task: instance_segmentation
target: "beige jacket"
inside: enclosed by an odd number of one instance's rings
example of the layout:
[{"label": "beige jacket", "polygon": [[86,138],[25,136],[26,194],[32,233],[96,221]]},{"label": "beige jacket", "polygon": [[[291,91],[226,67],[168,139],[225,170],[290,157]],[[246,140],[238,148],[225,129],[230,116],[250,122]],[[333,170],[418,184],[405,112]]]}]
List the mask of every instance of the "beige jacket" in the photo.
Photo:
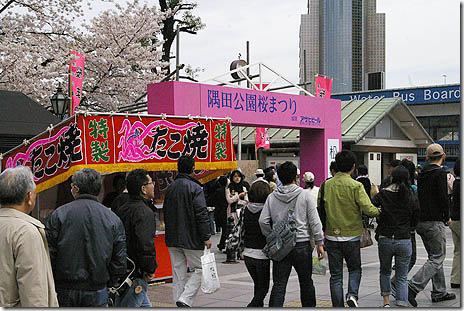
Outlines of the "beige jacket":
[{"label": "beige jacket", "polygon": [[1,273],[0,280],[0,307],[58,307],[57,295],[56,295],[47,242],[44,229],[44,225],[39,221],[19,211],[9,208],[0,208],[0,269]]}]

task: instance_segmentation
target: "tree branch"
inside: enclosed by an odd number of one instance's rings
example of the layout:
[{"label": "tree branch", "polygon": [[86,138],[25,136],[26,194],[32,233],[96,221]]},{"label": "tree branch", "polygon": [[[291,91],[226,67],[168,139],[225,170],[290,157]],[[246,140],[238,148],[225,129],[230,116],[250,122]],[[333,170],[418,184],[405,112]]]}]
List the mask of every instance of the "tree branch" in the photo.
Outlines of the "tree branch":
[{"label": "tree branch", "polygon": [[166,0],[159,0],[159,4],[160,4],[161,11],[166,12],[168,8],[168,6]]},{"label": "tree branch", "polygon": [[24,33],[32,34],[41,35],[47,36],[49,39],[53,41],[50,36],[54,35],[58,36],[62,36],[69,37],[77,41],[81,42],[83,41],[79,38],[71,34],[62,32],[53,32],[55,31],[47,32],[29,31],[24,31]]},{"label": "tree branch", "polygon": [[43,12],[33,7],[33,6],[23,2],[14,1],[12,2],[16,2],[18,4],[30,9],[32,11],[41,16],[43,16],[49,19],[52,18]]},{"label": "tree branch", "polygon": [[192,34],[197,34],[197,32],[190,29],[193,27],[191,26],[187,27],[180,27],[179,30],[181,32],[186,32]]},{"label": "tree branch", "polygon": [[14,2],[16,1],[13,0],[11,0],[7,2],[0,10],[0,14],[4,11]]},{"label": "tree branch", "polygon": [[192,4],[181,4],[178,9],[179,10],[190,10],[194,9],[196,5]]}]

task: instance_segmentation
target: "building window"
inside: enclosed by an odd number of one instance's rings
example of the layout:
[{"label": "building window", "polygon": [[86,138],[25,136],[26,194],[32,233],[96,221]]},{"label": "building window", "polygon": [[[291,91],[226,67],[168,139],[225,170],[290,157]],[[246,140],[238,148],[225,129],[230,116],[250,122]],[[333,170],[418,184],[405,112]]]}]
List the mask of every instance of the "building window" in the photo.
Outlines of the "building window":
[{"label": "building window", "polygon": [[419,117],[417,118],[420,122],[424,128],[435,141],[444,140],[459,140],[459,121],[460,115],[454,115],[452,116],[437,116]]}]

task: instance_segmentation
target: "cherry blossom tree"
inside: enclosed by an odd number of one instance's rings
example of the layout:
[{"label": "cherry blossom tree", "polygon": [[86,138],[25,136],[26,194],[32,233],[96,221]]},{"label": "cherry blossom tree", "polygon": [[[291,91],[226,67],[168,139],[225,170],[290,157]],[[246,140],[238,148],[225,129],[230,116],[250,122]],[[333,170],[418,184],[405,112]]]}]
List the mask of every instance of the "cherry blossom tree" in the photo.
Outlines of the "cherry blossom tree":
[{"label": "cherry blossom tree", "polygon": [[136,0],[121,5],[115,2],[114,8],[104,11],[87,23],[76,24],[76,20],[82,17],[85,0],[40,0],[0,1],[0,39],[0,88],[20,91],[30,96],[46,107],[50,104],[48,98],[54,92],[59,81],[67,85],[67,72],[70,59],[70,50],[75,50],[86,55],[85,74],[83,92],[85,104],[96,110],[116,111],[118,107],[134,103],[135,99],[145,92],[147,84],[162,79],[159,68],[163,65],[161,47],[162,41],[156,39],[160,34],[162,23],[169,12],[162,12],[155,7],[140,3]]}]

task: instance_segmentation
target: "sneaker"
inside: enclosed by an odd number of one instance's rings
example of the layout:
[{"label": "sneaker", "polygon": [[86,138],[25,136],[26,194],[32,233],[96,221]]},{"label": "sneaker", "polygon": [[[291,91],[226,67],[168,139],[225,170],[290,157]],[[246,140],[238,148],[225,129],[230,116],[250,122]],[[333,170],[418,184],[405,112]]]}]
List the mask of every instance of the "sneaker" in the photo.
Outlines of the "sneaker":
[{"label": "sneaker", "polygon": [[456,298],[456,295],[453,293],[446,293],[443,297],[437,298],[432,298],[432,302],[440,302],[450,300],[452,300]]},{"label": "sneaker", "polygon": [[177,301],[176,304],[177,307],[182,308],[190,308],[190,306],[183,302],[179,301]]},{"label": "sneaker", "polygon": [[451,285],[451,288],[460,288],[460,284],[453,283],[449,284]]},{"label": "sneaker", "polygon": [[357,299],[353,296],[351,296],[347,299],[346,303],[347,301],[348,306],[354,308],[354,307],[358,307]]},{"label": "sneaker", "polygon": [[390,304],[387,304],[383,305],[383,307],[389,308],[390,306]]},{"label": "sneaker", "polygon": [[417,294],[409,285],[408,288],[408,300],[410,304],[414,307],[417,307],[417,303],[416,298]]}]

